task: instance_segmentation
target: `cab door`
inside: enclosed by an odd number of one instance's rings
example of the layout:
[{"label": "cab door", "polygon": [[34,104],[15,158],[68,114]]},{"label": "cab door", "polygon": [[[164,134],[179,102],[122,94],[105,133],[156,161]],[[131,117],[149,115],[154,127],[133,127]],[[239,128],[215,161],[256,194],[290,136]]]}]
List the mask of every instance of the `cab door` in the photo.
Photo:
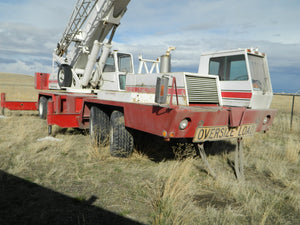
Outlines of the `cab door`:
[{"label": "cab door", "polygon": [[238,54],[236,55],[231,55],[216,57],[211,57],[209,63],[209,74],[215,75],[219,76],[223,105],[228,106],[238,106],[249,107],[252,95],[252,90],[248,67],[246,58],[246,54]]}]

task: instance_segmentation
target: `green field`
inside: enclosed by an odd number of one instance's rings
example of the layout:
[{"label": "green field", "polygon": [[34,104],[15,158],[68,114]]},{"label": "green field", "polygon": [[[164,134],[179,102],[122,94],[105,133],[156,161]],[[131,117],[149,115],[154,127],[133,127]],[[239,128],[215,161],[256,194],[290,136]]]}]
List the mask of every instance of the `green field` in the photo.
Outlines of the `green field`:
[{"label": "green field", "polygon": [[[289,128],[290,121],[291,97],[275,96],[271,107],[279,109],[270,132],[264,133],[256,133],[254,137],[244,138],[245,181],[236,181],[233,168],[235,141],[225,141],[215,142],[208,151],[208,160],[217,175],[216,180],[208,175],[204,163],[194,152],[192,146],[186,145],[169,146],[169,144],[153,136],[141,134],[136,144],[133,156],[127,159],[111,158],[108,147],[100,150],[90,144],[88,132],[74,129],[64,129],[54,126],[54,140],[39,140],[47,136],[47,123],[39,118],[37,112],[5,111],[6,117],[0,119],[0,224],[154,224],[291,224],[300,224],[300,169],[299,165],[300,151],[300,97],[296,97],[293,130]],[[33,89],[33,77],[29,76],[0,73],[0,92],[7,92],[7,100],[36,100],[38,92]]]}]

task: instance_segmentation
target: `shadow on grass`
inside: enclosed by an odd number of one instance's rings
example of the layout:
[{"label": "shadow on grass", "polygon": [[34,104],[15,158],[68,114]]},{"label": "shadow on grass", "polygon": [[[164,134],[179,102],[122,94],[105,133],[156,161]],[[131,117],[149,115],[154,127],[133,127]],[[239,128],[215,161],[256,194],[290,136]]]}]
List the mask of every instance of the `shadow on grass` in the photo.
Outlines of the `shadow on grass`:
[{"label": "shadow on grass", "polygon": [[175,159],[175,155],[169,142],[164,141],[163,138],[150,134],[138,131],[132,131],[133,137],[134,135],[134,140],[135,150],[139,153],[145,155],[151,160],[155,162],[160,162],[168,160],[173,160]]},{"label": "shadow on grass", "polygon": [[221,155],[219,154],[229,153],[235,151],[235,149],[236,145],[231,143],[230,141],[222,140],[220,141],[206,142],[204,143],[204,147],[205,151],[208,156],[211,155]]},{"label": "shadow on grass", "polygon": [[88,201],[82,200],[74,199],[33,183],[17,177],[0,170],[0,225],[13,225],[17,224],[32,225],[38,225],[42,224],[53,225],[79,225],[83,224],[100,225],[113,224],[138,225],[139,223],[103,209],[91,205],[98,197],[92,196]]},{"label": "shadow on grass", "polygon": [[66,135],[83,135],[88,136],[89,134],[89,130],[87,129],[71,128],[62,128],[57,126],[56,125],[52,135],[55,136],[59,134]]},{"label": "shadow on grass", "polygon": [[[164,141],[164,139],[160,137],[142,132],[137,131],[133,131],[134,138],[135,142],[135,147],[136,151],[147,156],[151,161],[159,162],[169,160],[179,160],[184,159],[190,157],[199,157],[198,149],[197,151],[193,142],[192,144],[192,139],[181,139],[169,141]],[[215,141],[213,142],[205,142],[204,147],[205,151],[207,155],[219,155],[225,153],[229,153],[235,150],[235,145],[228,141]]]}]

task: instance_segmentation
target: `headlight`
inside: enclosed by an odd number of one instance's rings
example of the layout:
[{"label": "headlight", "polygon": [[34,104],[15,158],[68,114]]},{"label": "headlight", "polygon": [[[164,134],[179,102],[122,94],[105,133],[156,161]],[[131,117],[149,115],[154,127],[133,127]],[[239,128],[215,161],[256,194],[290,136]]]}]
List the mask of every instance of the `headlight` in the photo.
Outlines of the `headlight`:
[{"label": "headlight", "polygon": [[188,119],[184,119],[180,122],[179,127],[180,128],[178,129],[183,130],[187,127],[189,122]]}]

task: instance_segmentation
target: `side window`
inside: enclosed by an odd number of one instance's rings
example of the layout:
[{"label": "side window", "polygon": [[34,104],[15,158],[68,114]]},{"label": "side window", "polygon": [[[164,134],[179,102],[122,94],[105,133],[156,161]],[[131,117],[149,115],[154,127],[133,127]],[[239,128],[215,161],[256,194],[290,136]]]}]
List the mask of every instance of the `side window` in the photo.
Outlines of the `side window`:
[{"label": "side window", "polygon": [[220,63],[216,61],[210,61],[209,68],[209,74],[214,75],[219,75],[219,73]]},{"label": "side window", "polygon": [[104,66],[103,72],[115,72],[115,64],[114,60],[113,55],[109,55],[109,57],[108,57]]},{"label": "side window", "polygon": [[225,80],[224,74],[225,58],[226,57],[215,57],[217,58],[212,58],[210,59],[209,68],[209,74],[214,75],[218,75],[220,80]]}]

